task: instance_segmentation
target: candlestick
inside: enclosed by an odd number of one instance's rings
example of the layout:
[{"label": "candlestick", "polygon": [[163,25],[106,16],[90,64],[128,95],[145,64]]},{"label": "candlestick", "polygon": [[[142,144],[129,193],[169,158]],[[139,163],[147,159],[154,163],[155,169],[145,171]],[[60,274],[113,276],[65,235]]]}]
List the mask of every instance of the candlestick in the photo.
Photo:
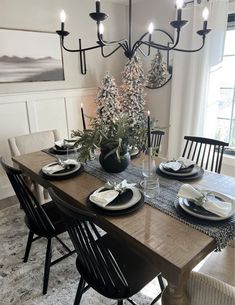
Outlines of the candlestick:
[{"label": "candlestick", "polygon": [[207,22],[209,14],[209,11],[207,7],[205,7],[203,11],[202,16],[204,20],[203,25],[203,31],[206,31],[207,29]]},{"label": "candlestick", "polygon": [[81,104],[81,110],[82,120],[83,126],[83,130],[86,130],[85,117],[84,118],[83,104]]},{"label": "candlestick", "polygon": [[178,0],[176,1],[177,13],[177,20],[180,21],[181,21],[182,17],[182,10],[184,3],[184,1],[182,0]]},{"label": "candlestick", "polygon": [[66,19],[66,15],[64,10],[62,10],[60,14],[61,26],[61,31],[64,31],[64,23]]},{"label": "candlestick", "polygon": [[151,135],[150,120],[150,111],[148,111],[148,136],[147,134],[148,138],[148,148],[152,147],[151,146]]},{"label": "candlestick", "polygon": [[149,34],[149,41],[153,40],[152,39],[152,34],[154,30],[154,26],[152,22],[149,24],[148,30]]},{"label": "candlestick", "polygon": [[100,13],[100,0],[99,0],[97,1],[96,2],[96,13]]}]

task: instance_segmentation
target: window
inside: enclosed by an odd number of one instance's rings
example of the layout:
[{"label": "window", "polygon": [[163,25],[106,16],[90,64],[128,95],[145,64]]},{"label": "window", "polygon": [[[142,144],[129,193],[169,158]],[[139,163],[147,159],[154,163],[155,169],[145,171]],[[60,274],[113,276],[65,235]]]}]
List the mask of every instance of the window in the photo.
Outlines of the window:
[{"label": "window", "polygon": [[211,71],[209,90],[209,99],[206,118],[205,135],[208,137],[215,138],[222,141],[228,142],[230,147],[229,151],[235,154],[235,14],[228,14],[228,24],[225,41],[223,61]]}]

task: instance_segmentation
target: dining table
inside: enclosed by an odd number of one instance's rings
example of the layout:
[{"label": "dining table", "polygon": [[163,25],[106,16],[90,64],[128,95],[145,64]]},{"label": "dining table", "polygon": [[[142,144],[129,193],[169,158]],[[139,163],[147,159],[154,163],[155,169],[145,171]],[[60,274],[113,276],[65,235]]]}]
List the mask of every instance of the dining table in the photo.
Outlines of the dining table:
[{"label": "dining table", "polygon": [[[189,305],[190,301],[187,292],[187,283],[191,270],[209,254],[216,249],[216,243],[213,237],[177,219],[150,205],[145,203],[141,208],[129,214],[117,216],[107,216],[97,214],[97,225],[108,232],[112,233],[114,237],[121,240],[124,247],[127,245],[132,247],[140,254],[146,257],[152,264],[158,268],[162,275],[167,281],[167,286],[162,297],[162,304],[167,305]],[[13,160],[23,172],[30,176],[32,180],[37,182],[46,188],[52,187],[66,200],[78,206],[83,209],[91,209],[88,200],[89,195],[96,189],[104,185],[104,181],[85,171],[85,170],[70,178],[58,180],[46,179],[41,173],[42,167],[54,161],[55,157],[42,151],[41,151],[14,157]],[[200,179],[187,182],[203,189],[212,190],[228,194],[235,199],[235,179],[234,177],[213,173],[213,175],[205,175]],[[142,156],[136,158],[132,161],[135,166],[141,166]],[[163,160],[160,158],[155,159],[159,163]]]}]

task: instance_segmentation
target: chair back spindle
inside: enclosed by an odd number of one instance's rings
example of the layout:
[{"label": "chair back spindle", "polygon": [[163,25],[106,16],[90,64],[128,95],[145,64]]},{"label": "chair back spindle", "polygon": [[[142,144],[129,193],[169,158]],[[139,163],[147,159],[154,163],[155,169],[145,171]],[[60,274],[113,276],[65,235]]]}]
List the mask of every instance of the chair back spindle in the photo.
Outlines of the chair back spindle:
[{"label": "chair back spindle", "polygon": [[182,156],[186,158],[196,162],[201,167],[207,170],[213,171],[219,173],[221,172],[222,163],[224,151],[225,151],[225,147],[229,146],[229,143],[224,142],[212,139],[199,137],[189,136],[185,136],[184,138],[186,141]]}]

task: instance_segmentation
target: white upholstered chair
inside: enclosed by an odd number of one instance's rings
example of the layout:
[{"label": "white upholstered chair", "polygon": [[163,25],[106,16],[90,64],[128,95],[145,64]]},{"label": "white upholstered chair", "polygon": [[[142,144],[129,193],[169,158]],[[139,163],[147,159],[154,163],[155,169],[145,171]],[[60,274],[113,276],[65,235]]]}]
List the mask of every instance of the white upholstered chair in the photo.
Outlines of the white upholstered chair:
[{"label": "white upholstered chair", "polygon": [[[17,156],[21,155],[42,150],[53,146],[55,141],[60,140],[59,132],[56,130],[48,130],[50,131],[45,131],[33,133],[26,135],[18,136],[10,138],[8,140],[9,145],[12,156]],[[45,202],[49,199],[48,193],[42,186],[35,182],[32,182],[30,178],[26,176],[27,183],[30,188],[33,192],[38,200],[41,204]]]},{"label": "white upholstered chair", "polygon": [[223,282],[204,274],[197,272],[192,271],[190,277],[188,284],[188,292],[190,299],[190,305],[235,305],[235,288]]}]

